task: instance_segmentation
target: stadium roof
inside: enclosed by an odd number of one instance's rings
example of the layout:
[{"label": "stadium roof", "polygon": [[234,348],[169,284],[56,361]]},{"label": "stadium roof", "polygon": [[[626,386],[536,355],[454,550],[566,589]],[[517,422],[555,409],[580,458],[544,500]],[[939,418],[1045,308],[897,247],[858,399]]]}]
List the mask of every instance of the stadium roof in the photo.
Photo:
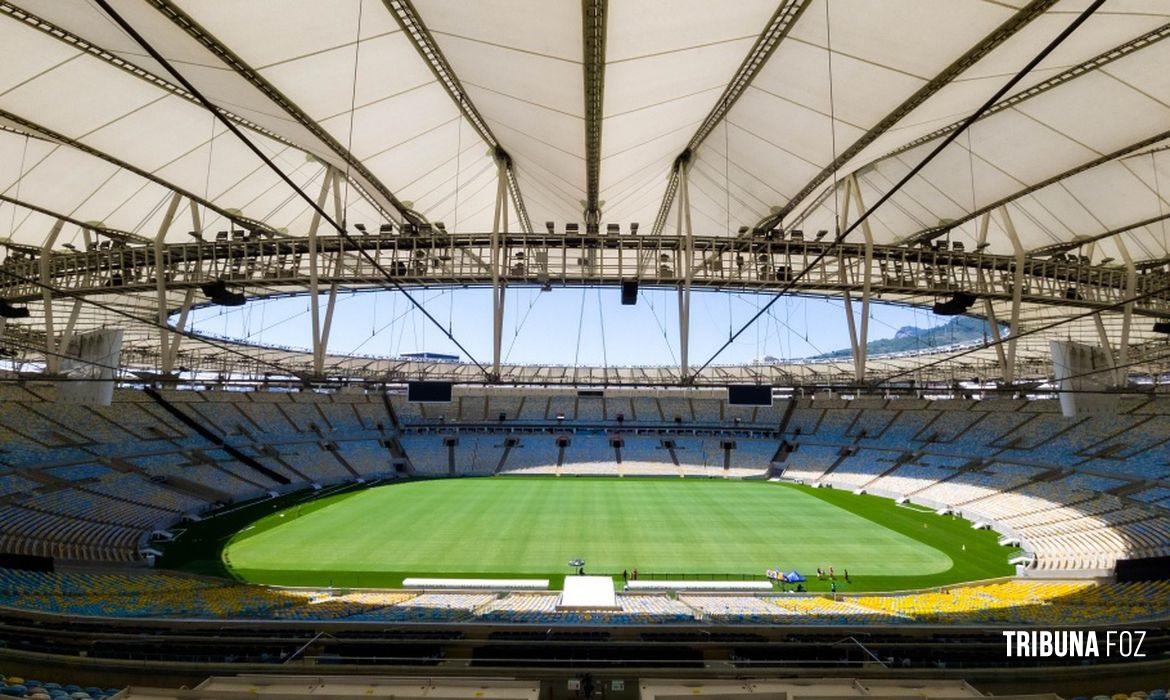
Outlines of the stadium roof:
[{"label": "stadium roof", "polygon": [[[245,0],[211,3],[188,0],[109,0],[110,10],[84,0],[0,0],[0,220],[7,251],[81,244],[91,232],[134,243],[190,241],[188,225],[163,226],[195,204],[202,229],[230,228],[228,221],[292,238],[306,237],[315,212],[299,193],[259,159],[220,119],[234,125],[302,191],[316,198],[329,169],[338,174],[339,216],[351,231],[357,223],[441,221],[453,233],[491,231],[501,167],[507,179],[509,231],[543,230],[543,222],[640,222],[639,235],[676,235],[680,169],[686,167],[694,234],[729,237],[759,225],[834,231],[848,201],[845,223],[873,204],[1079,17],[1088,0],[885,0],[746,0],[714,6],[697,0],[547,2],[524,0],[467,3],[456,0]],[[903,245],[942,237],[997,254],[1076,252],[1097,263],[1170,258],[1170,41],[1170,6],[1159,0],[1109,0],[867,219],[874,244]],[[185,197],[177,214],[168,205],[175,192]],[[53,234],[59,218],[71,224]]]}]

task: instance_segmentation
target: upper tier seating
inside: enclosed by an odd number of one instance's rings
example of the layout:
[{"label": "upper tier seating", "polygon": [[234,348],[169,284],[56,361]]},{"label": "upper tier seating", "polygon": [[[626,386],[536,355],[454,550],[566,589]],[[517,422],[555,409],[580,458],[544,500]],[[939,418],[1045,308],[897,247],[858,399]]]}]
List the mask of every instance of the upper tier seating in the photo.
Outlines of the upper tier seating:
[{"label": "upper tier seating", "polygon": [[652,395],[624,389],[606,390],[603,396],[581,395],[571,389],[529,388],[515,390],[506,388],[479,388],[455,386],[451,403],[421,404],[408,402],[402,392],[387,395],[398,419],[405,426],[432,425],[499,424],[502,413],[505,423],[523,424],[535,422],[555,421],[559,415],[566,423],[588,425],[615,425],[620,420],[626,424],[653,425],[725,425],[754,426],[772,430],[777,429],[789,404],[780,400],[770,407],[734,407],[727,405],[724,392],[715,389],[661,390]]}]

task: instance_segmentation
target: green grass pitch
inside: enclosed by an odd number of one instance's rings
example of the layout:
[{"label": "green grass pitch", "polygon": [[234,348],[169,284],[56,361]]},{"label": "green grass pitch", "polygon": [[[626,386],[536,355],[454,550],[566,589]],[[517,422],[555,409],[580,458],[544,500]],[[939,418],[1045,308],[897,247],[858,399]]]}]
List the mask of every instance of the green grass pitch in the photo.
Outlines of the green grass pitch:
[{"label": "green grass pitch", "polygon": [[[808,575],[810,590],[828,589],[829,581],[816,581],[816,567],[835,567],[839,590],[870,591],[925,587],[1012,574],[1011,551],[998,545],[995,533],[975,530],[966,521],[896,504],[887,499],[782,483],[693,479],[546,477],[508,477],[414,481],[354,491],[297,505],[266,516],[234,534],[222,549],[223,563],[232,575],[248,581],[283,585],[396,586],[407,576],[505,577],[551,577],[556,587],[573,557],[586,559],[586,573],[613,574],[637,568],[641,574],[703,576],[759,575],[772,566]],[[841,580],[848,568],[852,583]]]}]

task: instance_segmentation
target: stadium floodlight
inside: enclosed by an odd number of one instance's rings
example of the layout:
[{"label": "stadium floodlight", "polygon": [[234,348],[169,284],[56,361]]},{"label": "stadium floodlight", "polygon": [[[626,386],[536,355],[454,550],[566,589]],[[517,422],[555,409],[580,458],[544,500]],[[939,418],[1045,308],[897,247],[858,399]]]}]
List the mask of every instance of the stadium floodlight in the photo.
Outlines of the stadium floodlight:
[{"label": "stadium floodlight", "polygon": [[0,298],[0,318],[29,318],[30,312],[28,308],[24,306],[14,306],[6,299]]},{"label": "stadium floodlight", "polygon": [[244,294],[228,290],[225,281],[221,279],[218,279],[200,286],[203,292],[213,304],[223,306],[243,306],[246,302],[246,298]]},{"label": "stadium floodlight", "polygon": [[951,316],[960,315],[968,311],[974,304],[977,298],[973,295],[967,292],[960,291],[954,293],[951,298],[945,301],[935,303],[932,308],[934,314],[942,316]]}]

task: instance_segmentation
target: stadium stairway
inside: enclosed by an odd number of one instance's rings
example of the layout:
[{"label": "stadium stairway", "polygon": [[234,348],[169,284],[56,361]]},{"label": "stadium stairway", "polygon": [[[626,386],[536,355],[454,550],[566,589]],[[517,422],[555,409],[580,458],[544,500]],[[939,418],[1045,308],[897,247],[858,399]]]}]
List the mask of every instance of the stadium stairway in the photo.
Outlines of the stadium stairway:
[{"label": "stadium stairway", "polygon": [[308,483],[312,483],[314,478],[301,471],[288,461],[283,459],[278,449],[270,445],[262,445],[259,449],[260,454],[274,462],[282,468],[287,470],[296,476],[302,481]]},{"label": "stadium stairway", "polygon": [[280,484],[285,485],[290,483],[287,477],[274,472],[250,457],[242,453],[211,431],[202,426],[199,422],[184,412],[165,398],[158,391],[148,388],[143,391],[160,406],[178,420],[209,441],[221,447],[231,455],[252,469]]},{"label": "stadium stairway", "polygon": [[874,476],[874,477],[861,484],[858,488],[864,490],[875,482],[897,470],[902,466],[908,462],[908,455],[904,453],[895,458],[890,464],[890,466]]},{"label": "stadium stairway", "polygon": [[[498,462],[496,463],[491,474],[496,475],[504,471],[508,458],[512,451],[515,445],[513,441],[505,439],[504,444],[503,451]],[[521,403],[522,406],[523,399]]]},{"label": "stadium stairway", "polygon": [[676,449],[676,444],[672,441],[667,441],[664,445],[668,452],[671,462],[676,468],[680,468],[680,461]]},{"label": "stadium stairway", "polygon": [[918,494],[937,485],[951,482],[965,474],[975,471],[984,466],[985,462],[982,458],[974,458],[941,480],[923,482],[925,484],[918,489],[909,490],[903,495],[909,498]]},{"label": "stadium stairway", "polygon": [[111,470],[126,474],[135,474],[148,481],[159,488],[172,493],[177,497],[188,499],[192,498],[206,504],[230,501],[230,494],[214,489],[207,485],[176,477],[165,479],[155,477],[145,470],[123,459],[111,456],[103,461]]},{"label": "stadium stairway", "polygon": [[825,476],[827,476],[832,473],[846,461],[850,457],[855,453],[851,451],[855,448],[847,447],[842,447],[838,454],[836,459],[832,463],[819,477],[818,481],[823,480]]},{"label": "stadium stairway", "polygon": [[335,443],[329,443],[326,447],[326,451],[330,453],[349,474],[356,479],[363,477],[345,458],[339,451]]}]

